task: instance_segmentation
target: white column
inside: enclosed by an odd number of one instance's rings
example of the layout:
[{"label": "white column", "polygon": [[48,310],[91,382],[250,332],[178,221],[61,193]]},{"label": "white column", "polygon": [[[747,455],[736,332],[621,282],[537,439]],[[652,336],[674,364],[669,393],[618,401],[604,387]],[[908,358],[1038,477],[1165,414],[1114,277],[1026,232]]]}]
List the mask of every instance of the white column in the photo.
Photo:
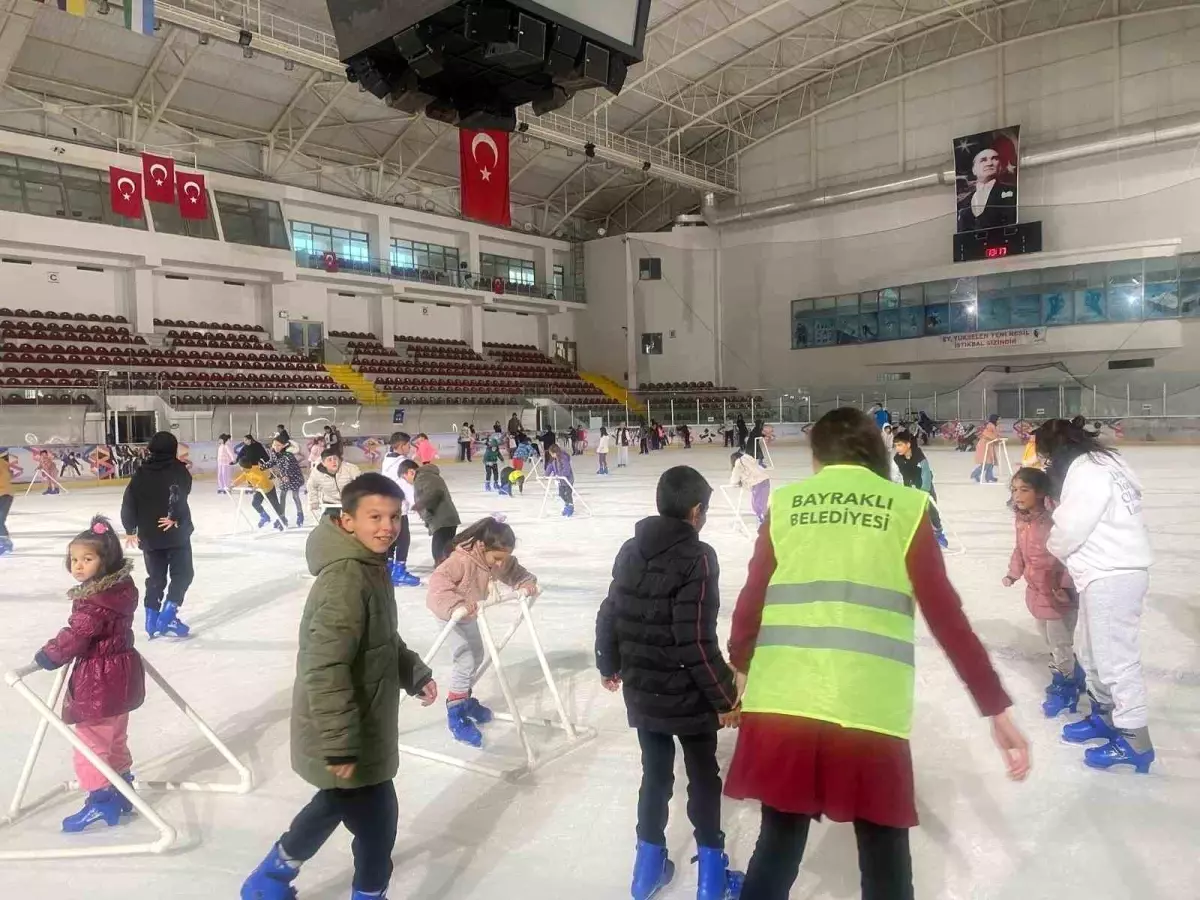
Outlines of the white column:
[{"label": "white column", "polygon": [[280,317],[280,313],[287,313],[291,284],[285,283],[270,284],[270,306],[271,322],[269,329],[272,341],[281,341],[286,339],[288,330],[288,316]]},{"label": "white column", "polygon": [[478,274],[481,269],[480,257],[481,253],[480,238],[478,233],[474,230],[468,231],[460,248],[463,255],[461,259],[466,262],[471,273]]},{"label": "white column", "polygon": [[394,295],[390,291],[379,298],[379,316],[380,326],[378,335],[385,348],[393,348],[395,344],[397,301]]},{"label": "white column", "polygon": [[534,258],[537,282],[553,285],[554,252],[552,247],[545,246],[536,249]]},{"label": "white column", "polygon": [[483,318],[484,312],[482,306],[474,305],[461,307],[461,339],[477,353],[482,353],[483,339]]},{"label": "white column", "polygon": [[154,277],[152,268],[135,268],[130,271],[130,319],[134,332],[149,333],[154,332]]},{"label": "white column", "polygon": [[537,317],[538,340],[538,347],[541,352],[548,356],[553,356],[554,349],[551,345],[550,316],[546,315],[541,315]]},{"label": "white column", "polygon": [[628,238],[623,238],[625,250],[626,318],[627,323],[626,334],[626,369],[628,373],[627,389],[634,390],[639,386],[638,369],[638,336],[636,332],[635,297],[635,283],[636,271],[632,258],[632,247]]},{"label": "white column", "polygon": [[370,250],[371,256],[380,259],[386,264],[390,259],[391,244],[390,225],[390,216],[376,214],[368,219]]}]

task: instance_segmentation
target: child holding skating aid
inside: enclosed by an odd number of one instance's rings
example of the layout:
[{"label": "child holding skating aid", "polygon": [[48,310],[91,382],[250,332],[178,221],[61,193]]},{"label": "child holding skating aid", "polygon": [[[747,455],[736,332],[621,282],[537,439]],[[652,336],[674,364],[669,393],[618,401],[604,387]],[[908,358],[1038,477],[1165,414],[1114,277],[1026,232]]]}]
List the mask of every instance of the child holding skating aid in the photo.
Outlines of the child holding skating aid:
[{"label": "child holding skating aid", "polygon": [[519,471],[523,471],[528,462],[537,452],[536,447],[527,436],[522,433],[517,439],[517,443],[512,456],[513,467]]},{"label": "child holding skating aid", "polygon": [[574,515],[574,494],[573,490],[574,476],[570,456],[563,451],[557,444],[552,444],[547,450],[545,468],[546,476],[558,478],[559,494],[564,503],[562,515],[569,518]]},{"label": "child holding skating aid", "polygon": [[1016,515],[1016,542],[1003,584],[1008,588],[1023,577],[1026,582],[1026,603],[1051,654],[1051,682],[1046,689],[1042,710],[1047,717],[1053,718],[1065,709],[1076,713],[1079,698],[1084,689],[1085,676],[1075,657],[1073,642],[1078,613],[1078,603],[1071,580],[1064,566],[1047,550],[1047,542],[1054,523],[1045,501],[1051,487],[1048,476],[1040,469],[1022,468],[1014,476],[1011,483],[1012,506]]},{"label": "child holding skating aid", "polygon": [[613,446],[613,439],[608,433],[606,427],[601,427],[600,431],[600,435],[597,446],[597,452],[599,465],[598,474],[603,475],[609,474],[608,463],[608,456]]},{"label": "child holding skating aid", "polygon": [[927,458],[914,435],[905,428],[894,435],[893,446],[895,453],[893,461],[900,473],[902,482],[905,486],[918,489],[928,494],[933,502],[928,505],[928,513],[938,544],[945,550],[949,545],[943,529],[938,509],[936,505],[937,497],[933,482],[932,470]]},{"label": "child holding skating aid", "polygon": [[269,474],[265,469],[247,459],[243,459],[240,464],[241,472],[232,483],[234,487],[246,486],[255,490],[250,504],[260,516],[257,528],[261,529],[271,521],[270,515],[264,509],[263,500],[265,496],[278,517],[273,526],[277,531],[284,531],[287,525],[274,483]]},{"label": "child holding skating aid", "polygon": [[291,495],[296,513],[296,527],[303,527],[304,519],[300,498],[300,491],[306,483],[298,461],[289,448],[290,442],[286,440],[287,434],[284,432],[274,437],[271,444],[268,467],[278,482],[281,515],[286,522],[287,501]]},{"label": "child holding skating aid", "polygon": [[400,474],[400,466],[409,459],[412,449],[410,436],[404,432],[393,432],[389,439],[389,449],[381,462],[381,473],[399,486],[403,495],[398,536],[389,553],[389,571],[394,587],[420,587],[420,579],[407,571],[407,563],[411,542],[411,532],[409,516],[415,501],[415,489],[410,478]]},{"label": "child holding skating aid", "polygon": [[14,496],[12,485],[13,481],[13,473],[8,449],[4,448],[0,450],[0,556],[12,552],[13,545],[6,526],[6,522],[13,502]]},{"label": "child holding skating aid", "polygon": [[437,684],[417,653],[407,648],[397,631],[397,606],[386,563],[388,551],[397,536],[402,497],[400,487],[379,473],[367,473],[344,486],[339,515],[320,517],[305,546],[308,569],[316,578],[310,590],[300,625],[296,680],[291,712],[291,757],[293,770],[318,791],[240,889],[242,900],[294,900],[293,884],[303,863],[315,856],[341,823],[353,836],[354,871],[351,900],[383,900],[390,882],[399,806],[394,784],[398,769],[398,708],[401,689],[429,707],[437,698]]},{"label": "child holding skating aid", "polygon": [[760,524],[764,521],[768,506],[771,488],[769,473],[751,456],[737,449],[731,456],[732,467],[729,485],[750,490],[752,509]]},{"label": "child holding skating aid", "polygon": [[472,678],[484,658],[483,641],[477,618],[494,579],[529,596],[535,595],[538,590],[536,578],[521,566],[513,554],[516,538],[511,527],[495,518],[487,517],[473,524],[453,540],[449,554],[430,577],[427,606],[439,620],[447,623],[461,606],[465,616],[453,626],[449,636],[453,665],[447,697],[448,728],[456,740],[478,748],[482,746],[482,735],[477,726],[492,721],[492,712],[472,696]]},{"label": "child holding skating aid", "polygon": [[[143,663],[134,646],[133,622],[138,605],[138,591],[130,575],[132,564],[124,558],[120,541],[107,519],[96,515],[88,529],[75,537],[68,546],[66,568],[79,585],[67,593],[73,604],[68,624],[36,654],[35,661],[44,670],[55,670],[75,660],[63,708],[63,722],[73,726],[82,742],[130,784],[132,759],[127,742],[129,713],[141,706],[145,696]],[[63,832],[76,833],[100,822],[113,827],[132,812],[132,805],[85,756],[77,751],[73,759],[78,784],[89,794],[81,811],[62,820]]]},{"label": "child holding skating aid", "polygon": [[501,461],[500,445],[498,438],[489,438],[483,456],[483,460],[485,471],[484,491],[489,492],[499,488],[499,465]]},{"label": "child holding skating aid", "polygon": [[722,726],[737,727],[740,703],[734,673],[722,655],[717,632],[719,605],[719,567],[715,551],[699,539],[713,490],[701,474],[689,466],[669,468],[659,479],[656,493],[657,515],[641,520],[614,560],[612,584],[596,618],[595,657],[604,688],[614,692],[623,688],[629,726],[636,729],[641,752],[642,775],[637,818],[637,846],[631,891],[633,900],[649,900],[673,878],[674,865],[668,858],[665,834],[674,779],[676,741],[681,746],[688,780],[688,812],[698,846],[698,900],[733,900],[740,893],[742,874],[729,870],[721,824],[722,781],[717,756],[717,735]]},{"label": "child holding skating aid", "polygon": [[435,566],[441,564],[449,553],[451,544],[461,520],[453,499],[438,467],[432,464],[419,466],[407,459],[399,468],[400,476],[411,480],[414,487],[414,501],[413,508],[420,516],[431,536],[431,551]]}]

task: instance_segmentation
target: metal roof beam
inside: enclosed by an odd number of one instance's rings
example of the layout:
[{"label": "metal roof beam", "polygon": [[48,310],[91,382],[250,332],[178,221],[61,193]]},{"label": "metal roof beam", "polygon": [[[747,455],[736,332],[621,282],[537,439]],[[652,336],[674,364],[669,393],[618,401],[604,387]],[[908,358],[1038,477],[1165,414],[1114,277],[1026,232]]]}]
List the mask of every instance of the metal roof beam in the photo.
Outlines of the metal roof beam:
[{"label": "metal roof beam", "polygon": [[[163,114],[169,107],[176,94],[185,81],[192,66],[203,51],[203,47],[198,44],[184,62],[180,70],[175,77],[167,92],[156,106],[152,116],[143,129],[141,138],[143,142],[149,134],[160,122]],[[135,141],[138,136],[134,135]]]},{"label": "metal roof beam", "polygon": [[135,108],[142,100],[152,85],[155,76],[170,52],[172,44],[178,31],[176,28],[170,28],[164,37],[160,46],[141,79],[130,102]]},{"label": "metal roof beam", "polygon": [[283,159],[274,170],[275,177],[289,164],[306,141],[311,137],[312,133],[350,86],[350,82],[344,82],[329,98],[319,112],[310,122],[301,135],[289,148]]},{"label": "metal roof beam", "polygon": [[274,123],[268,134],[269,137],[275,137],[288,121],[300,102],[322,77],[322,73],[318,71],[312,71],[306,79],[302,86],[298,89]]},{"label": "metal roof beam", "polygon": [[615,180],[625,173],[617,170],[596,187],[585,193],[577,203],[567,209],[558,221],[548,229],[544,229],[545,233],[552,234],[564,224],[580,209],[595,196],[605,189]]}]

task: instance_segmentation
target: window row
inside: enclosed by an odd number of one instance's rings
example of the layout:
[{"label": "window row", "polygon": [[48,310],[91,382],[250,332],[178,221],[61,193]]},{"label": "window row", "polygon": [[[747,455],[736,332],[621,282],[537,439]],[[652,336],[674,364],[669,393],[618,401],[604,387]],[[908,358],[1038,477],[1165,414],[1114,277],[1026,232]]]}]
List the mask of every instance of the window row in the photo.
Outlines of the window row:
[{"label": "window row", "polygon": [[532,285],[536,283],[536,275],[534,263],[529,260],[517,259],[482,253],[480,257],[481,275],[486,279],[500,278],[509,284],[517,284]]},{"label": "window row", "polygon": [[367,262],[370,258],[369,238],[367,233],[313,223],[301,222],[292,220],[291,224],[293,248],[296,254],[317,255],[332,252],[341,260]]},{"label": "window row", "polygon": [[390,266],[402,269],[427,269],[443,272],[456,272],[461,267],[458,248],[394,238],[391,242]]},{"label": "window row", "polygon": [[288,250],[290,246],[281,208],[277,201],[243,196],[222,192],[214,192],[214,199],[219,212],[225,240],[234,243]]},{"label": "window row", "polygon": [[1039,326],[1124,322],[1183,317],[1200,317],[1200,254],[1190,256],[1094,264],[1085,266],[1032,270],[924,283],[853,294],[793,301],[792,307],[792,349]]},{"label": "window row", "polygon": [[128,218],[114,213],[111,207],[108,171],[61,164],[23,156],[0,154],[0,210],[49,217],[63,218],[146,231],[147,225],[145,219]]}]

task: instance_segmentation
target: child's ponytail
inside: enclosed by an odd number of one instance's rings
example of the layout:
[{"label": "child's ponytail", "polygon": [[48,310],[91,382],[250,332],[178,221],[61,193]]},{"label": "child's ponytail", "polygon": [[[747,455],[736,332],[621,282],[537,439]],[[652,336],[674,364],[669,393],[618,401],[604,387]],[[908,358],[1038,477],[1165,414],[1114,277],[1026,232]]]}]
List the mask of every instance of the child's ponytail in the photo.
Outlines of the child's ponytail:
[{"label": "child's ponytail", "polygon": [[461,547],[468,547],[477,542],[482,544],[485,550],[502,550],[510,552],[515,548],[516,538],[512,527],[490,515],[478,521],[456,536],[450,544],[451,550]]},{"label": "child's ponytail", "polygon": [[101,570],[96,577],[105,577],[118,571],[126,564],[121,543],[110,521],[102,515],[97,515],[92,518],[89,528],[72,539],[68,547],[65,562],[66,570],[71,571],[71,554],[69,549],[73,546],[84,545],[93,550],[101,560]]}]

